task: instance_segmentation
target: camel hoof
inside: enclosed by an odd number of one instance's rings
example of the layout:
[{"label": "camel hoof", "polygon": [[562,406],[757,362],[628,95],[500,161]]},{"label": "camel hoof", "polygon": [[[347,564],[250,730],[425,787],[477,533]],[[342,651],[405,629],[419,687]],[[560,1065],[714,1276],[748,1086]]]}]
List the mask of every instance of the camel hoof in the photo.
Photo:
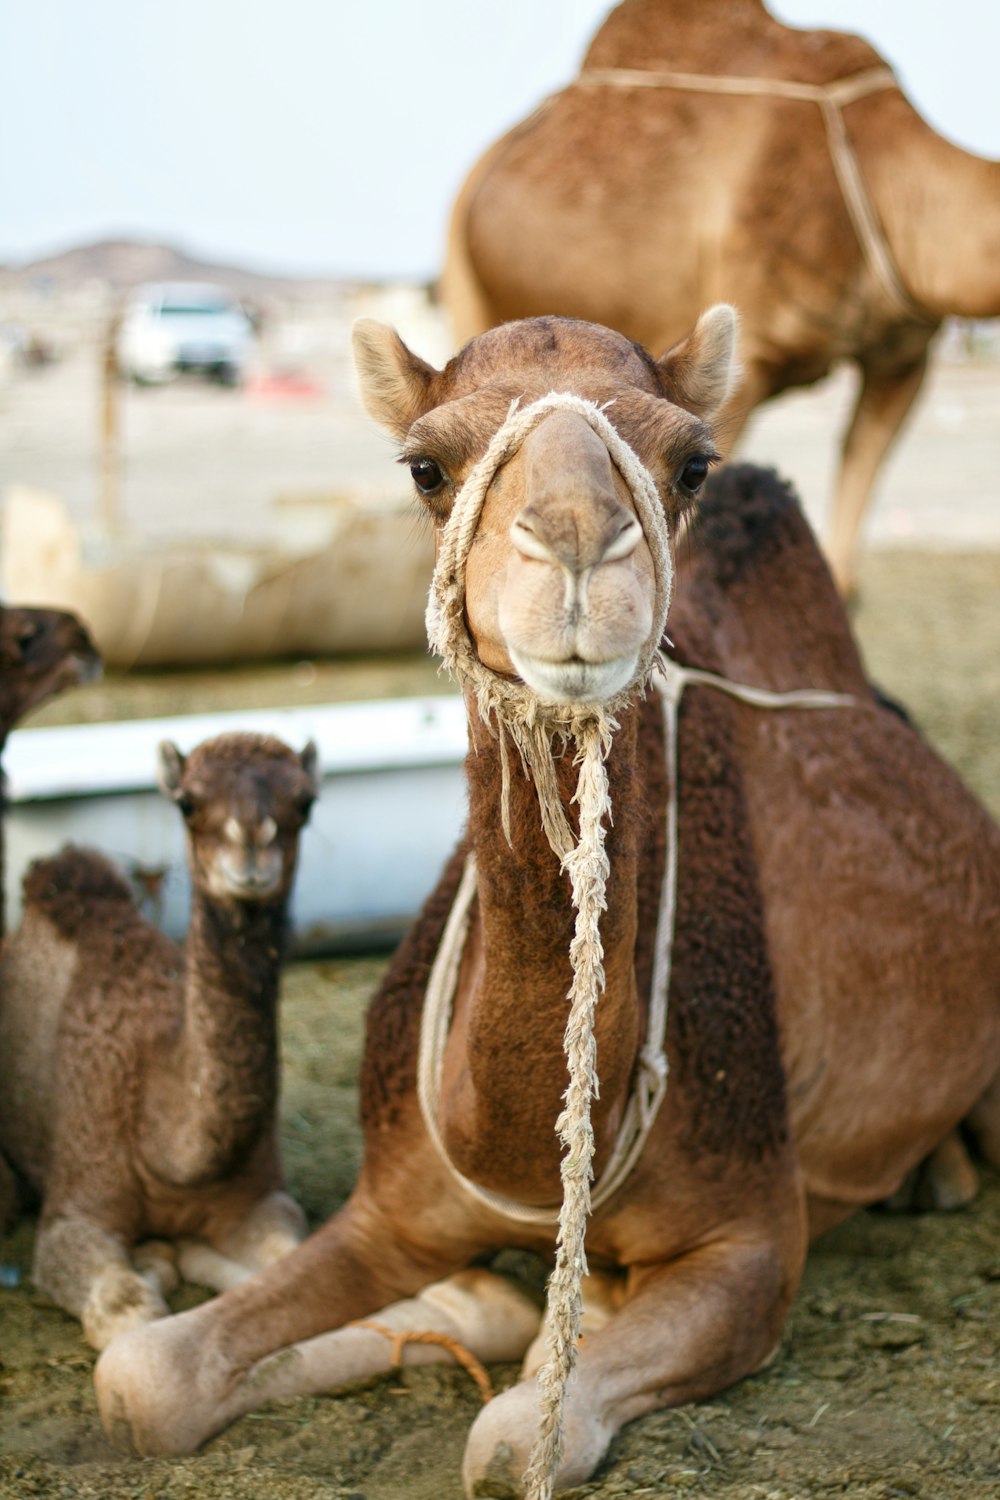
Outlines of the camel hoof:
[{"label": "camel hoof", "polygon": [[958,1134],[953,1132],[907,1175],[900,1187],[883,1205],[887,1210],[900,1212],[939,1211],[955,1211],[967,1205],[975,1196],[978,1189],[977,1173]]},{"label": "camel hoof", "polygon": [[[537,1432],[539,1415],[537,1382],[533,1379],[522,1381],[490,1402],[479,1414],[469,1434],[463,1462],[463,1484],[470,1500],[514,1500],[524,1494],[523,1481]],[[554,1476],[553,1489],[558,1491],[586,1482],[604,1456],[614,1432],[572,1397],[580,1389],[573,1377],[565,1404],[563,1458]]]},{"label": "camel hoof", "polygon": [[81,1319],[84,1336],[94,1349],[102,1350],[118,1335],[163,1317],[169,1312],[166,1302],[152,1283],[129,1267],[112,1266],[106,1269],[94,1282],[82,1310]]}]

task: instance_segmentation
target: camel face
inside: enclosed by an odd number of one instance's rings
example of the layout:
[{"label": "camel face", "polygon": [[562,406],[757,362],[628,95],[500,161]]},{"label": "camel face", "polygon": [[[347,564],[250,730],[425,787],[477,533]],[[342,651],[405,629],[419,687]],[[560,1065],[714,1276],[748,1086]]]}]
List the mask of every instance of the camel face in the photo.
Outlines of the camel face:
[{"label": "camel face", "polygon": [[[630,487],[600,435],[577,410],[550,410],[512,451],[502,450],[490,478],[466,562],[466,623],[481,664],[502,675],[519,678],[546,703],[605,702],[629,686],[654,626],[655,570]],[[725,398],[732,364],[735,320],[728,307],[707,313],[694,333],[658,364],[623,337],[596,325],[546,318],[505,325],[476,339],[439,373],[415,358],[392,331],[367,322],[357,327],[355,345],[363,396],[374,417],[401,439],[417,492],[437,528],[446,527],[458,495],[517,404],[519,411],[553,392],[576,396],[604,410],[616,431],[652,478],[673,533],[704,481],[716,451],[704,418]]]},{"label": "camel face", "polygon": [[[177,803],[185,819],[190,858],[201,887],[217,899],[251,903],[285,899],[294,875],[299,831],[307,817],[318,790],[315,749],[311,744],[296,758],[275,740],[272,755],[261,755],[260,736],[226,736],[226,756],[220,756],[220,741],[207,741],[185,758],[169,741],[160,746],[159,777],[161,789]],[[244,740],[254,740],[255,755],[251,764]],[[249,762],[234,772],[232,761],[246,755]]]},{"label": "camel face", "polygon": [[13,607],[0,610],[0,734],[5,734],[33,708],[68,687],[95,680],[101,674],[101,660],[96,648],[83,626],[71,613],[53,609]]}]

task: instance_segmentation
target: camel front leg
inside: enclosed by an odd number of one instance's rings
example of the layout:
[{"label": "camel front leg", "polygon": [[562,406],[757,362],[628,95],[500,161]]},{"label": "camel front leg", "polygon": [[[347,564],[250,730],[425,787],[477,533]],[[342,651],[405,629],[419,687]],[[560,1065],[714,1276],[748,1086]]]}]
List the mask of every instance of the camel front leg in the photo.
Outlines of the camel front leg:
[{"label": "camel front leg", "polygon": [[896,438],[921,388],[926,370],[927,356],[925,351],[912,365],[900,372],[882,373],[862,367],[862,383],[852,417],[844,439],[831,520],[825,549],[838,588],[844,597],[849,597],[854,585],[859,529],[869,502],[876,474]]},{"label": "camel front leg", "polygon": [[[370,1314],[403,1296],[410,1296],[468,1262],[472,1249],[464,1244],[438,1254],[407,1245],[367,1198],[356,1194],[338,1214],[294,1251],[234,1288],[192,1310],[120,1336],[105,1351],[94,1370],[98,1402],[105,1429],[112,1438],[144,1455],[189,1453],[237,1417],[279,1394],[313,1389],[310,1363],[293,1347]],[[255,1368],[263,1361],[267,1366],[259,1380]]]},{"label": "camel front leg", "polygon": [[66,1311],[81,1320],[86,1340],[99,1351],[120,1334],[165,1316],[169,1311],[164,1296],[176,1281],[168,1258],[146,1257],[140,1270],[133,1265],[125,1241],[89,1219],[67,1215],[43,1221],[39,1228],[34,1251],[33,1280],[38,1289]]},{"label": "camel front leg", "polygon": [[[601,1328],[583,1339],[565,1398],[563,1455],[554,1480],[555,1491],[585,1483],[603,1458],[614,1435],[628,1421],[662,1407],[705,1398],[762,1366],[774,1351],[801,1272],[805,1234],[802,1226],[785,1247],[759,1242],[713,1242],[671,1263],[631,1273],[628,1302]],[[467,1496],[520,1493],[538,1426],[539,1407],[537,1378],[529,1378],[498,1397],[482,1410],[470,1433],[462,1468]]]}]

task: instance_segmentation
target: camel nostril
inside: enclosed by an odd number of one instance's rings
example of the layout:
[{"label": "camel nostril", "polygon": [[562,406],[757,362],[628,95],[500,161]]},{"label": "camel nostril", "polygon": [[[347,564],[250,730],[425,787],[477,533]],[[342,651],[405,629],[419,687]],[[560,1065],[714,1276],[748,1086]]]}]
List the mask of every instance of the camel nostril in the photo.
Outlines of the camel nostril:
[{"label": "camel nostril", "polygon": [[511,525],[509,535],[514,546],[522,555],[539,561],[560,562],[552,547],[545,542],[539,532],[532,517],[526,512],[522,512]]},{"label": "camel nostril", "polygon": [[634,515],[625,514],[615,535],[611,538],[600,561],[607,562],[622,560],[635,551],[643,537],[642,526]]}]

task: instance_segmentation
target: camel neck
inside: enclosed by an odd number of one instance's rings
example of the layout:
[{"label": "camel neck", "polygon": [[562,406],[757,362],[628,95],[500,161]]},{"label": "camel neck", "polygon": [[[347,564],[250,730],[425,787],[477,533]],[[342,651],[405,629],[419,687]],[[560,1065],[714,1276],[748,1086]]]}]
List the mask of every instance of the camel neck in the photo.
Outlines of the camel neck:
[{"label": "camel neck", "polygon": [[183,1015],[164,1089],[152,1104],[163,1127],[157,1169],[172,1180],[189,1184],[214,1176],[236,1157],[246,1153],[273,1121],[278,1091],[277,999],[287,923],[284,903],[260,904],[222,902],[195,891],[185,951]]},{"label": "camel neck", "polygon": [[[892,138],[879,154],[869,153],[862,166],[872,180],[873,194],[906,287],[930,317],[994,317],[1000,314],[1000,162],[987,160],[943,139],[909,111],[904,139]],[[921,162],[918,173],[901,173],[897,165],[903,157]]]},{"label": "camel neck", "polygon": [[[529,1204],[550,1204],[560,1199],[559,1150],[554,1128],[568,1077],[563,1042],[572,974],[569,955],[575,920],[569,882],[545,837],[534,786],[515,768],[510,791],[511,848],[501,831],[501,761],[495,740],[479,722],[472,722],[472,749],[467,762],[470,840],[478,865],[478,898],[458,978],[452,1027],[444,1057],[440,1113],[444,1145],[458,1170],[482,1186]],[[611,872],[601,926],[606,988],[598,1006],[596,1032],[600,1097],[593,1110],[598,1172],[617,1130],[633,1070],[642,1021],[635,982],[639,816],[629,797],[635,767],[637,714],[626,711],[608,761],[613,823],[606,833]],[[571,825],[576,823],[572,800],[577,774],[571,746],[557,760],[558,780]]]}]

